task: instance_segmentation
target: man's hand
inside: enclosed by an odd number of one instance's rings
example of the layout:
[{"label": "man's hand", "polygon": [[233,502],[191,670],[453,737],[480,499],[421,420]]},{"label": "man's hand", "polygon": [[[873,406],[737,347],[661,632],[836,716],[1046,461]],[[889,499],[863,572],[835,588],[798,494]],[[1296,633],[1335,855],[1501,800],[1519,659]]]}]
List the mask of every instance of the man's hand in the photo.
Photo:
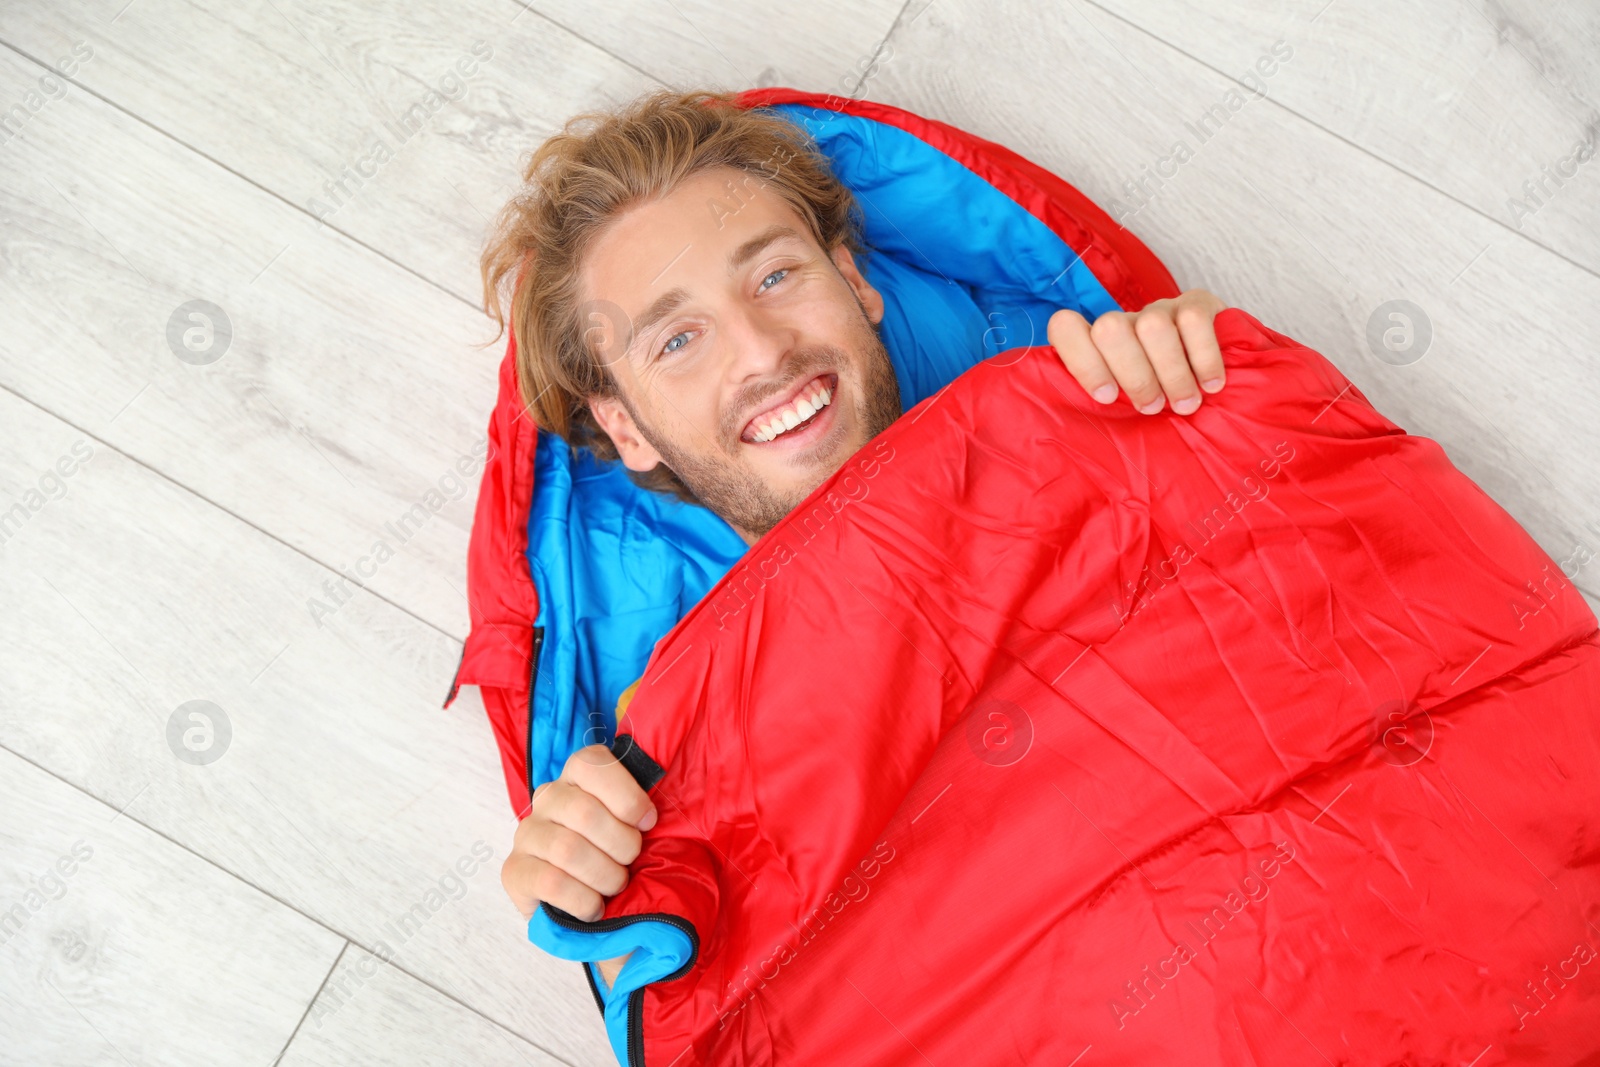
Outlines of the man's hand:
[{"label": "man's hand", "polygon": [[1105,405],[1116,401],[1119,384],[1139,411],[1155,415],[1169,400],[1175,413],[1187,416],[1201,406],[1201,391],[1214,394],[1224,386],[1225,374],[1212,319],[1228,305],[1204,289],[1192,289],[1175,298],[1157,300],[1136,313],[1107,312],[1090,324],[1080,313],[1067,309],[1058,310],[1050,319],[1046,335],[1068,369],[1090,395]]},{"label": "man's hand", "polygon": [[558,779],[537,787],[528,816],[519,823],[510,854],[502,866],[502,885],[524,918],[531,918],[541,900],[585,921],[595,921],[604,914],[605,898],[618,894],[628,882],[627,866],[640,854],[643,832],[657,824],[656,808],[628,771],[604,745],[591,745],[572,754]]}]

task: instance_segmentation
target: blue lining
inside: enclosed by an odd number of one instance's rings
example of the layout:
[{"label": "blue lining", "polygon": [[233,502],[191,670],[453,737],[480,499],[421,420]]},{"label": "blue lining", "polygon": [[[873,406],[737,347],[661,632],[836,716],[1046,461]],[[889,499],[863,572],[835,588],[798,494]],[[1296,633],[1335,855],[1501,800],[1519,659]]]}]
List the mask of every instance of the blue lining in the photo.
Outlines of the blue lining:
[{"label": "blue lining", "polygon": [[[1056,308],[1072,307],[1091,319],[1118,306],[1080,257],[1036,217],[962,165],[903,130],[860,117],[798,105],[771,108],[808,129],[862,207],[867,254],[862,273],[886,298],[881,332],[908,410],[979,361],[1007,349],[1045,343],[1045,325]],[[534,497],[529,517],[529,558],[545,635],[534,692],[529,773],[532,786],[557,777],[569,754],[587,743],[609,743],[615,732],[614,707],[622,691],[642,674],[653,647],[744,553],[746,544],[724,521],[705,509],[635,487],[620,464],[602,464],[586,449],[575,452],[553,434],[540,432],[536,446]]]},{"label": "blue lining", "polygon": [[[529,940],[542,949],[560,958],[579,961],[589,968],[605,1005],[604,1014],[607,1035],[620,1064],[628,1064],[628,1000],[631,993],[682,969],[693,957],[694,947],[686,932],[669,922],[644,918],[615,929],[598,932],[572,930],[554,923],[542,905],[529,921]],[[617,977],[616,983],[610,990],[591,961],[616,958],[631,953]]]}]

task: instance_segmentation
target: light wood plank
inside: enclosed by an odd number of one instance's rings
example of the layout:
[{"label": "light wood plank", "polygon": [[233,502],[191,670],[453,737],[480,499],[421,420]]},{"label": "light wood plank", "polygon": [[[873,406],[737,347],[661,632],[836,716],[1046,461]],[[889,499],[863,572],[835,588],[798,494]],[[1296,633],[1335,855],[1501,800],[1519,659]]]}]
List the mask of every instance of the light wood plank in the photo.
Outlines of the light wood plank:
[{"label": "light wood plank", "polygon": [[[516,187],[517,161],[578,111],[623,101],[656,84],[652,75],[677,84],[742,88],[756,80],[797,82],[835,90],[864,68],[898,11],[902,0],[749,8],[693,1],[620,5],[558,3],[527,8],[513,0],[470,0],[452,5],[373,4],[350,0],[279,0],[263,5],[226,4],[215,0],[140,0],[111,21],[124,0],[79,0],[49,8],[29,7],[9,14],[0,37],[48,65],[86,41],[95,54],[75,70],[83,84],[282,197],[476,304],[479,298],[477,256],[486,222]],[[411,135],[402,119],[419,103],[427,113]],[[447,81],[459,60],[474,71],[459,87]],[[602,51],[615,48],[651,74]]]},{"label": "light wood plank", "polygon": [[[459,638],[466,633],[465,555],[499,352],[477,347],[488,335],[480,314],[264,193],[79,90],[51,102],[4,148],[9,174],[0,189],[0,382],[224,507]],[[179,358],[185,319],[169,334],[175,313],[197,297],[222,307],[232,338],[215,362],[199,366]],[[41,75],[38,67],[0,50],[0,98],[19,93]],[[309,622],[321,578],[294,592]]]},{"label": "light wood plank", "polygon": [[[1241,81],[1254,69],[1256,82],[1273,100],[1497,220],[1593,270],[1600,270],[1600,44],[1600,6],[1579,3],[1549,4],[1523,0],[1447,2],[1432,0],[1254,0],[1226,5],[1187,0],[1096,0],[1099,4],[1168,44]],[[1292,58],[1255,66],[1274,41],[1282,39]],[[1576,150],[1587,143],[1588,160],[1576,159]]]},{"label": "light wood plank", "polygon": [[0,958],[0,1059],[9,1064],[119,1065],[134,1063],[194,1065],[269,1063],[286,1044],[343,946],[342,938],[8,751],[0,752]]},{"label": "light wood plank", "polygon": [[710,88],[740,90],[758,85],[782,85],[848,95],[871,69],[877,48],[898,15],[907,8],[920,7],[927,0],[867,0],[863,2],[824,0],[803,4],[759,5],[720,3],[715,0],[643,0],[635,3],[599,5],[576,0],[532,0],[530,7],[649,72],[661,83],[684,89]]},{"label": "light wood plank", "polygon": [[[575,1065],[611,1060],[581,968],[545,955],[526,941],[525,925],[501,889],[498,872],[513,832],[494,740],[474,694],[446,713],[437,705],[459,655],[458,643],[371,595],[359,592],[319,628],[304,617],[303,596],[330,572],[6,391],[0,391],[0,423],[10,430],[0,454],[0,501],[23,500],[43,485],[40,502],[0,547],[0,642],[7,663],[0,675],[0,743],[37,763],[373,952],[387,945],[395,965]],[[194,700],[210,701],[210,727],[188,717]],[[70,467],[63,494],[46,474]],[[218,757],[199,764],[183,757],[193,747]],[[57,468],[60,456],[90,456]]]},{"label": "light wood plank", "polygon": [[475,1067],[557,1067],[562,1062],[384,963],[379,957],[352,948],[340,961],[282,1058],[280,1067],[390,1067],[397,1064],[471,1064]]},{"label": "light wood plank", "polygon": [[[1456,463],[1524,524],[1556,561],[1570,559],[1581,543],[1600,553],[1600,503],[1590,489],[1600,434],[1593,412],[1600,372],[1589,355],[1600,348],[1600,279],[1303,120],[1260,100],[1241,107],[1125,221],[1164,259],[1184,288],[1202,286],[1329,356],[1379,408],[1410,431],[1440,440]],[[1102,205],[1133,207],[1125,183],[1143,176],[1208,108],[1224,100],[1233,83],[1104,12],[1078,4],[1067,17],[1018,9],[1000,26],[983,4],[970,1],[938,4],[892,40],[895,56],[876,82],[878,96],[1008,145],[1069,179]],[[1418,361],[1401,367],[1381,361],[1367,345],[1368,324],[1378,309],[1395,298],[1421,306],[1434,331],[1430,348]],[[1589,563],[1575,579],[1592,604],[1600,604],[1600,565]],[[1009,62],[997,68],[988,58],[1005,52]]]}]

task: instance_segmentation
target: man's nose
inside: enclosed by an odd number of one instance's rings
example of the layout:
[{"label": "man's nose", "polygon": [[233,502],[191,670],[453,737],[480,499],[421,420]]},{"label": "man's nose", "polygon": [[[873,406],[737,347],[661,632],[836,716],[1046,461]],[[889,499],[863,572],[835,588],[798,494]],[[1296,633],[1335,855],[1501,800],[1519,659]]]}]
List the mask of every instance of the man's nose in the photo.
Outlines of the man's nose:
[{"label": "man's nose", "polygon": [[759,308],[744,307],[733,310],[724,320],[724,335],[728,348],[726,356],[727,375],[732,384],[739,385],[754,380],[776,376],[795,350],[798,337],[794,330]]}]

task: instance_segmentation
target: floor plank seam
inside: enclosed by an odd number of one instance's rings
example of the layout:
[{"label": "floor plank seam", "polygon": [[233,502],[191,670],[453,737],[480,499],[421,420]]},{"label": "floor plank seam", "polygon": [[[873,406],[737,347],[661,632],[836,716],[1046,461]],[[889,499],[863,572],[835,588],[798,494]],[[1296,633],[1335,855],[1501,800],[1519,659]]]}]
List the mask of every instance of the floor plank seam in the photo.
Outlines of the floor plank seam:
[{"label": "floor plank seam", "polygon": [[[100,446],[120,456],[187,494],[235,520],[320,568],[327,570],[336,577],[346,578],[343,572],[323,562],[307,552],[203,494],[97,434],[58,414],[39,402],[4,383],[0,383],[0,389],[96,442]],[[365,593],[386,604],[455,644],[457,653],[465,640],[370,587],[356,583]]]},{"label": "floor plank seam", "polygon": [[308,1000],[304,1011],[278,1054],[272,1062],[272,1067],[278,1066],[298,1035],[312,1009],[322,994],[350,946],[350,942],[346,939],[317,989]]},{"label": "floor plank seam", "polygon": [[112,818],[125,818],[243,886],[248,887],[268,899],[345,942],[341,955],[350,945],[382,961],[385,965],[498,1028],[517,1037],[542,1053],[570,1067],[575,1067],[564,1057],[429,980],[394,962],[392,958],[387,960],[356,938],[298,907],[136,816],[128,814],[98,795],[5,743],[0,741],[0,749],[116,814]]},{"label": "floor plank seam", "polygon": [[293,210],[299,215],[317,222],[319,229],[325,229],[436,290],[478,312],[484,312],[481,304],[446,286],[345,231],[318,218],[303,206],[295,203],[276,191],[250,178],[152,122],[131,111],[73,77],[66,76],[4,38],[0,38],[0,44],[28,62],[73,86],[174,144]]},{"label": "floor plank seam", "polygon": [[[1480,208],[1437,186],[1389,159],[1308,117],[1269,94],[1264,97],[1266,102],[1402,176],[1415,182],[1513,236],[1518,238],[1600,281],[1600,272],[1569,257]],[[1232,76],[1145,28],[1128,20],[1094,0],[1083,1],[1149,38],[1164,47],[1235,84],[1240,85]]]}]

